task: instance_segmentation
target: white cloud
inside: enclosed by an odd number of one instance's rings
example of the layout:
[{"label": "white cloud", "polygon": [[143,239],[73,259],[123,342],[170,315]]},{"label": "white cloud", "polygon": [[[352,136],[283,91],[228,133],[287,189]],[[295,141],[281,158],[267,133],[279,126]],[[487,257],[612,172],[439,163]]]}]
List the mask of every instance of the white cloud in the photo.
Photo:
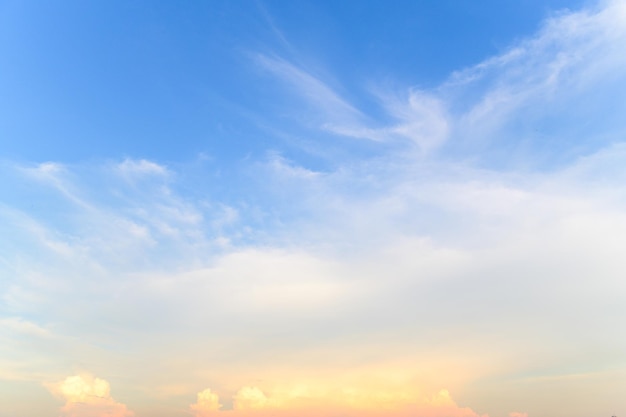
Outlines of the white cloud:
[{"label": "white cloud", "polygon": [[207,388],[197,394],[197,402],[191,405],[190,408],[194,414],[195,417],[208,417],[213,416],[215,412],[219,411],[222,406],[219,402],[219,396]]},{"label": "white cloud", "polygon": [[48,385],[49,390],[66,401],[61,410],[62,416],[73,417],[131,417],[135,414],[127,409],[126,405],[119,403],[112,398],[110,394],[110,384],[105,380],[87,375],[76,375],[68,377],[64,380],[57,383]]},{"label": "white cloud", "polygon": [[148,160],[142,159],[138,160],[132,159],[125,159],[124,161],[116,165],[116,169],[121,175],[130,180],[142,176],[150,176],[167,177],[171,172],[164,166]]},{"label": "white cloud", "polygon": [[[499,55],[466,69],[456,72],[443,84],[430,90],[407,89],[399,92],[380,87],[374,90],[384,111],[365,113],[321,80],[281,58],[258,57],[257,61],[301,94],[325,115],[315,126],[336,134],[388,143],[399,142],[422,151],[432,152],[446,146],[440,153],[487,160],[494,165],[493,157],[512,159],[506,162],[523,165],[538,154],[541,158],[536,163],[575,157],[620,139],[620,114],[624,111],[623,100],[606,98],[626,94],[623,70],[626,60],[621,47],[626,41],[626,7],[623,1],[615,0],[577,12],[558,13],[548,20],[537,34],[519,42]],[[575,139],[578,146],[567,146]],[[594,133],[599,141],[587,137]],[[510,149],[514,149],[517,155],[511,155]]]},{"label": "white cloud", "polygon": [[435,96],[415,90],[410,90],[406,97],[387,96],[379,98],[389,114],[396,122],[386,127],[372,127],[365,123],[354,124],[328,123],[323,126],[328,131],[341,135],[357,138],[364,138],[382,142],[388,142],[393,140],[403,139],[416,146],[423,151],[432,151],[444,143],[448,136],[449,130],[448,115],[443,101]]},{"label": "white cloud", "polygon": [[314,179],[322,175],[320,172],[313,171],[294,164],[289,161],[281,155],[276,153],[269,154],[269,167],[280,177],[287,179],[301,179],[305,180],[310,179]]},{"label": "white cloud", "polygon": [[612,105],[605,100],[613,94],[625,95],[623,68],[626,62],[620,47],[626,40],[626,20],[623,1],[604,2],[602,8],[591,8],[572,13],[558,14],[549,20],[538,34],[524,40],[502,54],[477,65],[454,74],[437,90],[454,108],[454,139],[462,143],[464,152],[489,149],[486,145],[514,149],[528,160],[536,149],[542,158],[546,158],[545,152],[563,153],[570,158],[618,139],[610,136],[620,131],[620,121],[612,115],[618,113],[619,101]]},{"label": "white cloud", "polygon": [[[614,1],[599,9],[554,16],[540,33],[492,59],[452,76],[449,82],[432,92],[407,89],[404,93],[379,96],[390,123],[376,123],[321,80],[285,60],[259,55],[256,62],[295,88],[319,110],[318,128],[381,142],[400,139],[427,151],[422,159],[383,150],[373,159],[337,165],[324,172],[308,169],[275,152],[265,167],[252,166],[245,203],[206,201],[178,190],[204,187],[153,161],[128,159],[114,166],[89,168],[48,163],[17,170],[55,189],[70,203],[58,212],[72,214],[60,221],[50,212],[33,212],[21,206],[0,212],[15,245],[3,244],[2,266],[11,271],[10,285],[1,287],[2,299],[14,318],[1,319],[0,326],[13,332],[44,336],[45,328],[19,317],[43,317],[75,344],[65,354],[64,361],[99,361],[153,385],[165,386],[165,374],[203,384],[204,377],[242,365],[257,378],[279,366],[304,373],[340,367],[354,368],[402,356],[403,366],[417,380],[428,365],[421,358],[457,358],[465,366],[474,366],[472,376],[456,376],[457,369],[432,373],[470,385],[478,379],[512,378],[531,364],[536,373],[571,374],[571,368],[583,364],[592,370],[619,366],[626,339],[614,326],[626,319],[623,299],[626,237],[624,124],[621,111],[595,106],[602,97],[624,98],[625,3]],[[75,375],[56,385],[56,392],[64,398],[68,415],[128,414],[127,408],[110,397],[108,382]],[[510,161],[517,152],[505,152],[498,163],[485,163],[483,157],[499,145],[538,140],[523,138],[547,113],[560,120],[551,132],[571,155],[561,164],[533,170],[541,148],[536,142],[518,165]],[[234,407],[263,408],[294,397],[250,386],[238,392]],[[219,399],[213,390],[204,390],[191,410],[201,415],[219,410]],[[121,363],[114,350],[121,346],[145,354],[145,361]],[[448,393],[442,392],[427,401],[452,407]],[[167,367],[169,357],[186,358],[161,374],[153,365]],[[581,139],[575,131],[593,132],[596,127],[602,133]],[[345,396],[360,400],[369,394],[357,390]],[[460,406],[448,415],[475,415]],[[132,181],[142,179],[148,186],[135,187]],[[11,371],[31,376],[31,368]],[[40,243],[35,251],[29,239]]]},{"label": "white cloud", "polygon": [[35,336],[41,338],[47,338],[51,336],[50,331],[30,321],[17,317],[6,318],[0,319],[0,329],[7,329],[19,333],[26,335]]},{"label": "white cloud", "polygon": [[400,122],[397,125],[389,129],[390,132],[409,138],[418,145],[421,149],[428,150],[432,149],[442,144],[447,138],[449,128],[448,125],[448,116],[443,101],[434,96],[413,90],[409,94],[407,102],[386,102],[390,113]]},{"label": "white cloud", "polygon": [[275,406],[274,402],[267,398],[263,391],[256,387],[251,387],[247,386],[240,389],[234,396],[234,410],[257,410],[267,408],[274,408]]},{"label": "white cloud", "polygon": [[435,96],[412,89],[405,98],[389,96],[382,99],[384,107],[396,122],[388,126],[378,127],[373,122],[373,118],[365,115],[322,81],[304,70],[282,59],[258,55],[255,61],[269,70],[282,81],[288,84],[299,93],[323,115],[316,127],[339,135],[384,142],[396,139],[407,139],[423,150],[430,150],[438,146],[446,139],[448,131],[447,115],[442,101]]},{"label": "white cloud", "polygon": [[341,97],[323,82],[304,70],[299,68],[283,59],[271,57],[259,54],[255,56],[256,62],[262,67],[270,71],[281,80],[287,83],[299,93],[308,101],[315,105],[317,109],[328,117],[338,117],[342,119],[347,118],[352,120],[361,117],[361,113]]}]

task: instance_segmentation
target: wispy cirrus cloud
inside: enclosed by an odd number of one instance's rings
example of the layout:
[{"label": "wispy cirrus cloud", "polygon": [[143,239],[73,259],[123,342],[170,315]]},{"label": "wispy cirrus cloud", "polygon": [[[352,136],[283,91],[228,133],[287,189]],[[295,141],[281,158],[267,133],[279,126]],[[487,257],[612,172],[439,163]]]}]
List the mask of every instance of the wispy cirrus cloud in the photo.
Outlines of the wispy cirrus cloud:
[{"label": "wispy cirrus cloud", "polygon": [[437,97],[415,90],[410,91],[406,97],[398,97],[389,95],[382,100],[388,116],[396,121],[390,125],[377,121],[376,115],[367,115],[358,109],[323,81],[305,70],[286,60],[264,55],[256,55],[256,62],[290,87],[312,105],[318,114],[317,123],[313,126],[339,135],[382,142],[401,139],[406,140],[425,150],[429,150],[439,145],[446,139],[448,131],[447,115],[443,104]]},{"label": "wispy cirrus cloud", "polygon": [[259,54],[254,57],[256,63],[273,74],[281,80],[287,83],[306,99],[314,104],[320,111],[324,112],[326,116],[333,116],[355,118],[363,117],[361,113],[344,99],[325,83],[308,72],[281,58]]},{"label": "wispy cirrus cloud", "polygon": [[619,103],[605,100],[613,94],[624,92],[623,54],[618,51],[626,36],[626,18],[623,1],[607,1],[598,6],[576,12],[558,14],[548,20],[536,35],[523,40],[502,54],[477,65],[453,74],[438,90],[448,99],[456,115],[454,138],[463,144],[463,151],[471,152],[471,147],[484,151],[490,147],[516,149],[522,157],[529,158],[548,153],[564,153],[569,158],[609,144],[618,138],[611,135],[619,131],[620,122],[614,116],[619,113]]},{"label": "wispy cirrus cloud", "polygon": [[169,175],[169,171],[165,166],[157,164],[157,163],[143,159],[139,160],[127,159],[115,165],[115,168],[119,174],[129,179],[129,180],[136,177],[154,176],[163,177]]},{"label": "wispy cirrus cloud", "polygon": [[[551,164],[596,150],[620,138],[614,135],[619,131],[622,100],[606,100],[618,91],[623,95],[624,75],[622,69],[625,63],[620,47],[626,39],[626,21],[623,1],[613,0],[576,12],[563,12],[548,19],[538,33],[517,43],[500,54],[474,66],[455,72],[441,85],[431,88],[390,89],[385,85],[371,89],[380,106],[379,111],[360,111],[358,105],[343,97],[321,79],[285,59],[261,56],[258,60],[279,79],[310,102],[324,115],[312,126],[338,135],[368,139],[383,143],[396,142],[405,143],[407,152],[412,148],[448,156],[482,159],[487,164],[498,165],[497,157],[519,166],[530,164]],[[572,120],[586,120],[586,123],[572,123]]]}]

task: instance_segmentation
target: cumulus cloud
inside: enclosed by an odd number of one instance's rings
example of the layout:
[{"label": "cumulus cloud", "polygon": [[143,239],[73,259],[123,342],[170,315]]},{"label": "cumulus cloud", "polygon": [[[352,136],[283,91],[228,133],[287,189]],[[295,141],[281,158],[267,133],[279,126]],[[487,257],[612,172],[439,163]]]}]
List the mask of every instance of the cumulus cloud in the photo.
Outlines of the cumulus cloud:
[{"label": "cumulus cloud", "polygon": [[266,395],[259,388],[247,386],[240,389],[233,398],[234,400],[234,410],[256,410],[268,408],[275,408],[277,405],[276,401],[272,401],[266,397]]},{"label": "cumulus cloud", "polygon": [[209,417],[214,415],[222,406],[219,401],[219,396],[207,388],[197,394],[197,402],[191,405],[190,408],[194,414],[195,417]]},{"label": "cumulus cloud", "polygon": [[66,379],[57,383],[48,385],[48,389],[57,396],[65,400],[65,404],[61,409],[62,415],[68,417],[131,417],[134,415],[125,405],[114,400],[111,396],[109,383],[105,380],[88,375],[75,375],[66,378]]},{"label": "cumulus cloud", "polygon": [[[479,415],[469,408],[457,406],[446,389],[431,396],[426,396],[416,391],[385,389],[381,390],[352,386],[333,388],[333,383],[329,382],[324,386],[309,386],[301,384],[289,388],[283,387],[276,389],[268,396],[259,387],[247,386],[240,388],[233,397],[233,410],[220,412],[216,415],[230,415],[234,417],[259,416],[286,416],[295,413],[304,416],[318,416],[322,417],[340,414],[348,416],[360,416],[364,415],[374,417],[380,416],[399,417],[479,417]],[[215,416],[219,408],[218,398],[209,388],[198,394],[198,402],[190,407],[197,417]]]}]

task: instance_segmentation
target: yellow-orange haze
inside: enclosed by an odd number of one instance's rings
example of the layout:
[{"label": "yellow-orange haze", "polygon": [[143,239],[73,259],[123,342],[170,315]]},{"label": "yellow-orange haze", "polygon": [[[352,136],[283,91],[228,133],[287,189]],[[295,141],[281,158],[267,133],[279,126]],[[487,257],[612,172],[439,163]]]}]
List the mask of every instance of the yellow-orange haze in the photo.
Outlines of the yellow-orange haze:
[{"label": "yellow-orange haze", "polygon": [[257,387],[243,387],[233,397],[233,410],[222,411],[218,395],[208,389],[198,393],[196,403],[190,406],[195,417],[210,417],[223,416],[238,417],[293,416],[295,412],[300,417],[320,417],[340,415],[350,417],[479,417],[479,415],[469,408],[459,407],[452,399],[448,391],[443,390],[430,397],[404,392],[397,393],[382,391],[374,392],[352,388],[333,391],[316,390],[302,387],[289,391],[278,391],[269,396]]},{"label": "yellow-orange haze", "polygon": [[[453,400],[447,390],[441,390],[433,395],[425,395],[416,390],[385,387],[359,386],[333,387],[301,384],[291,386],[274,388],[269,395],[257,386],[245,386],[239,389],[232,398],[233,410],[224,410],[218,394],[209,388],[197,393],[197,401],[189,406],[189,414],[195,417],[295,417],[335,417],[339,415],[343,417],[489,417],[485,415],[481,416],[468,407],[460,407]],[[87,375],[74,375],[56,383],[47,385],[48,389],[65,402],[61,409],[61,417],[133,417],[134,413],[129,410],[126,405],[118,402],[111,397],[110,385],[106,380]],[[511,412],[508,417],[529,417],[526,413]]]}]

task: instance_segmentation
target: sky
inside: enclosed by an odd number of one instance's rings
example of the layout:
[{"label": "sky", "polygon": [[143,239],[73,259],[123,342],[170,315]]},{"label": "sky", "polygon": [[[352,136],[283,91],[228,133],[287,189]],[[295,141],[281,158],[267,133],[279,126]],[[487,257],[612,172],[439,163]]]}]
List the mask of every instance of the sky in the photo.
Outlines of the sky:
[{"label": "sky", "polygon": [[421,1],[189,1],[31,2],[0,0],[0,417],[574,417],[626,415],[626,280],[626,0]]}]

